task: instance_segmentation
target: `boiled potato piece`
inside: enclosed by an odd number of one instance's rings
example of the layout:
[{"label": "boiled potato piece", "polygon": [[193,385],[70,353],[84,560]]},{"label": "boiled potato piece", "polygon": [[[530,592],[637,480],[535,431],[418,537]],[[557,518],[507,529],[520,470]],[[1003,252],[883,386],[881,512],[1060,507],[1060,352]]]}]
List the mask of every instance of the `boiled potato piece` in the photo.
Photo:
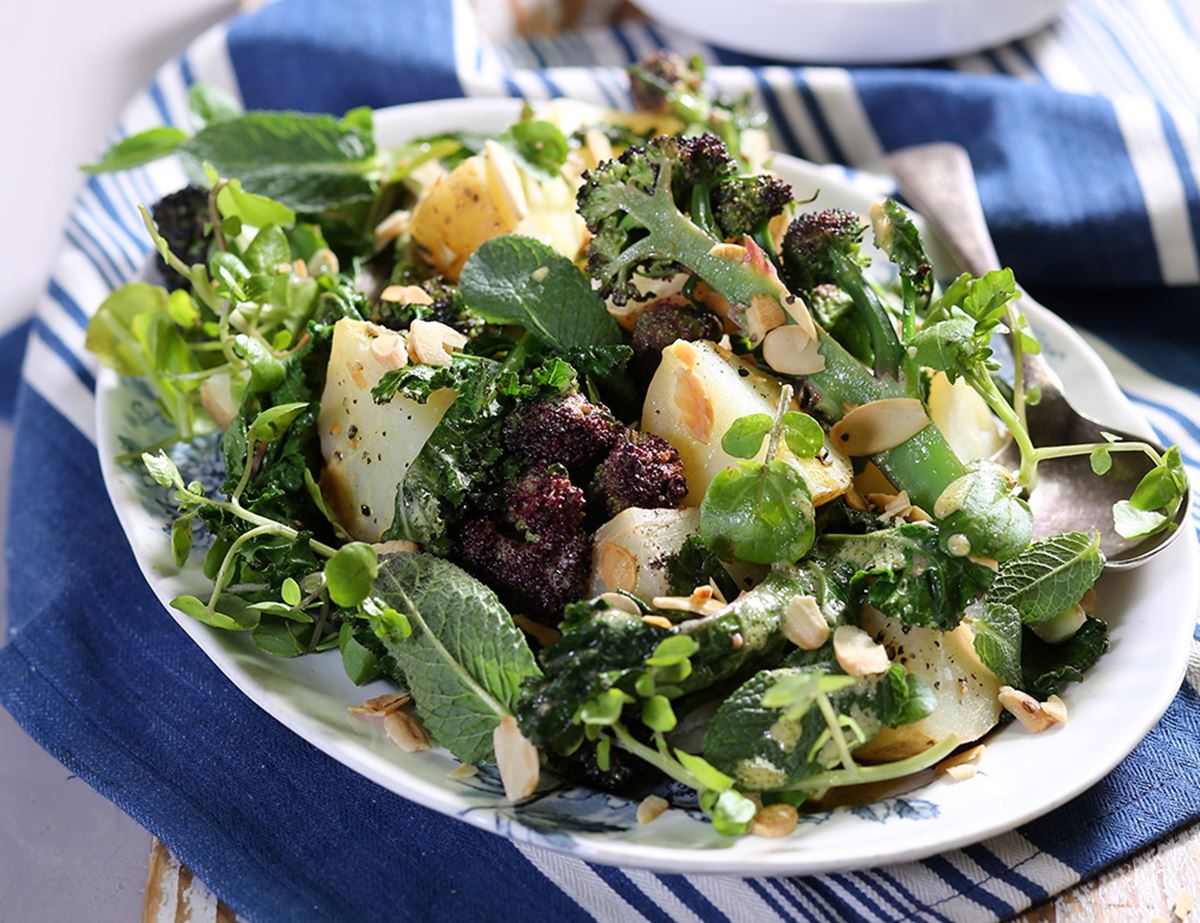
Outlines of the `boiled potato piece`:
[{"label": "boiled potato piece", "polygon": [[[698,507],[710,482],[720,471],[740,461],[724,452],[721,446],[722,437],[737,417],[759,413],[774,414],[779,400],[780,382],[748,361],[707,341],[678,341],[663,350],[662,361],[649,385],[643,410],[642,429],[666,439],[680,452],[689,490],[685,504]],[[851,484],[852,472],[849,460],[833,447],[827,434],[824,459],[798,459],[781,444],[777,458],[794,460],[801,471],[817,506],[844,494]],[[765,459],[765,440],[757,460]]]},{"label": "boiled potato piece", "polygon": [[560,176],[550,179],[535,177],[522,170],[504,146],[489,139],[481,153],[466,159],[447,175],[435,181],[417,203],[410,225],[412,237],[424,249],[431,264],[450,280],[456,282],[467,259],[485,241],[507,233],[525,234],[536,238],[574,260],[587,241],[586,226],[575,210],[575,184]]},{"label": "boiled potato piece", "polygon": [[435,391],[424,405],[399,396],[384,404],[376,404],[370,392],[386,372],[396,367],[387,351],[371,346],[382,337],[396,337],[393,333],[370,323],[344,318],[335,325],[318,422],[322,454],[326,462],[319,486],[337,522],[356,540],[376,543],[391,525],[398,488],[412,462],[457,395],[450,389]]},{"label": "boiled potato piece", "polygon": [[918,754],[952,733],[963,743],[975,740],[987,733],[999,721],[1000,707],[997,697],[1002,683],[980,660],[974,649],[974,632],[965,623],[949,632],[905,625],[865,606],[860,622],[861,628],[884,645],[892,659],[926,681],[934,691],[937,704],[933,713],[920,721],[894,728],[886,728],[854,752],[856,757],[875,762],[897,760]]},{"label": "boiled potato piece", "polygon": [[677,510],[629,508],[618,514],[598,529],[594,537],[591,593],[595,595],[609,591],[624,590],[633,593],[644,600],[670,594],[666,560],[678,552],[689,536],[699,531],[699,511],[695,508]]},{"label": "boiled potato piece", "polygon": [[988,459],[1001,449],[1005,442],[995,419],[983,398],[962,378],[951,384],[945,372],[938,372],[931,378],[928,403],[930,417],[946,438],[952,450],[964,464],[981,459]]}]

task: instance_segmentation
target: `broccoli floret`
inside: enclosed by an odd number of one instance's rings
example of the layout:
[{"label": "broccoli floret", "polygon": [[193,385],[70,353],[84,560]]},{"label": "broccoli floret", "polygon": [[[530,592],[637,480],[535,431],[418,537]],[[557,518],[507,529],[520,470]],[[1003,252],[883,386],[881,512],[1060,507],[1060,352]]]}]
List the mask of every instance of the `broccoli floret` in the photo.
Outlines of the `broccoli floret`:
[{"label": "broccoli floret", "polygon": [[713,191],[712,202],[713,215],[718,228],[727,239],[739,239],[746,235],[754,236],[764,233],[770,220],[784,211],[793,199],[792,186],[780,179],[766,174],[731,178],[717,185]]},{"label": "broccoli floret", "polygon": [[506,419],[503,435],[504,443],[509,451],[526,464],[543,466],[556,463],[567,467],[597,459],[610,449],[620,434],[621,426],[605,406],[590,402],[582,393],[574,392],[545,399],[533,401],[520,406]]},{"label": "broccoli floret", "polygon": [[772,266],[764,259],[744,261],[727,259],[713,249],[723,239],[711,219],[711,193],[716,184],[732,176],[734,168],[725,145],[713,134],[692,138],[660,136],[643,147],[634,148],[586,173],[577,197],[579,212],[593,235],[589,245],[587,268],[603,295],[620,304],[640,296],[630,277],[636,272],[653,278],[674,274],[681,266],[700,276],[735,305],[747,306],[758,293],[779,299],[782,288]]},{"label": "broccoli floret", "polygon": [[637,317],[631,337],[631,344],[639,370],[645,375],[652,375],[660,363],[662,350],[678,340],[718,340],[723,330],[720,319],[710,311],[696,307],[681,296],[669,296],[650,306]]},{"label": "broccoli floret", "polygon": [[614,516],[623,510],[632,507],[647,509],[675,509],[688,493],[682,461],[678,452],[669,442],[653,434],[629,432],[612,450],[597,468],[593,483],[595,494],[605,505],[610,516]]},{"label": "broccoli floret", "polygon": [[835,339],[854,356],[865,364],[870,365],[873,361],[871,338],[867,329],[858,318],[853,299],[835,284],[825,283],[815,287],[807,293],[806,303],[813,317]]},{"label": "broccoli floret", "polygon": [[687,94],[699,94],[703,86],[703,72],[697,67],[691,66],[680,54],[661,48],[650,53],[637,64],[629,67],[630,89],[633,105],[638,111],[661,113],[668,113],[673,111],[679,99]]},{"label": "broccoli floret", "polygon": [[582,598],[587,590],[591,564],[591,537],[583,532],[557,542],[546,541],[528,542],[507,536],[493,521],[474,519],[464,523],[460,534],[459,551],[466,568],[494,588],[517,608],[525,608],[530,616],[548,624],[557,624],[566,604]]},{"label": "broccoli floret", "polygon": [[792,290],[806,295],[819,286],[832,283],[849,295],[863,324],[869,332],[876,373],[897,378],[905,354],[886,306],[865,278],[863,270],[868,261],[859,251],[865,226],[856,215],[838,208],[798,216],[787,229],[781,249],[784,279]]},{"label": "broccoli floret", "polygon": [[560,542],[579,533],[582,529],[586,503],[583,490],[573,485],[566,469],[557,464],[544,469],[531,469],[510,487],[507,498],[507,514],[513,525],[531,541]]},{"label": "broccoli floret", "polygon": [[[194,185],[189,185],[162,198],[151,207],[151,214],[158,231],[167,242],[172,253],[189,266],[207,262],[209,245],[212,238],[209,211],[209,191]],[[169,268],[159,255],[157,264],[168,290],[174,290],[188,285],[187,280]]]}]

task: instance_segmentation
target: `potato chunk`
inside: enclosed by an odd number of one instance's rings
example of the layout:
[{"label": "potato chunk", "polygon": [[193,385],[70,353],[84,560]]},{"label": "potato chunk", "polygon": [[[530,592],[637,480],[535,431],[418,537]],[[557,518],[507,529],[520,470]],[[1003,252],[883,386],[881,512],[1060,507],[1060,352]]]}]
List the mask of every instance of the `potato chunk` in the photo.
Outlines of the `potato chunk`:
[{"label": "potato chunk", "polygon": [[679,510],[627,508],[599,528],[594,536],[591,592],[594,596],[608,591],[625,590],[647,600],[670,593],[666,561],[678,552],[689,536],[697,533],[699,528],[699,511],[693,508]]},{"label": "potato chunk", "polygon": [[[642,419],[642,429],[666,439],[680,452],[689,490],[685,504],[698,507],[711,480],[722,470],[739,462],[721,448],[722,437],[736,418],[750,414],[763,413],[774,415],[780,394],[781,383],[749,361],[706,341],[678,341],[663,350],[662,361],[648,388]],[[852,476],[850,461],[831,445],[827,434],[823,459],[795,459],[817,506],[835,499],[849,488]],[[795,458],[785,446],[780,446],[778,458]],[[766,441],[757,458],[765,458]]]},{"label": "potato chunk", "polygon": [[321,478],[321,490],[335,518],[354,539],[376,543],[393,522],[396,493],[407,471],[457,394],[448,388],[433,393],[425,405],[399,396],[386,403],[376,404],[370,392],[384,374],[397,366],[389,360],[390,352],[371,345],[395,334],[370,323],[344,318],[335,325],[318,423],[322,453],[326,462]]},{"label": "potato chunk", "polygon": [[928,628],[907,626],[870,608],[865,608],[859,625],[883,644],[892,658],[926,681],[934,691],[937,704],[933,713],[920,721],[894,728],[886,728],[854,752],[856,757],[875,762],[901,759],[918,754],[949,734],[955,734],[961,743],[975,740],[987,733],[999,721],[1000,707],[997,698],[1002,683],[980,660],[974,649],[974,632],[964,623],[948,633]]}]

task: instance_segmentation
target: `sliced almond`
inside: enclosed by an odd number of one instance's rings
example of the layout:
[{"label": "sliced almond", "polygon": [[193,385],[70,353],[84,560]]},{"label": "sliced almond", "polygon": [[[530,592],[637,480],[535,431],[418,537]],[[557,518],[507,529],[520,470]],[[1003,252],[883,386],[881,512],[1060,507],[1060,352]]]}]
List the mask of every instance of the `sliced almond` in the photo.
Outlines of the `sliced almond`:
[{"label": "sliced almond", "polygon": [[858,678],[885,672],[891,664],[884,646],[874,641],[868,633],[855,626],[844,625],[838,627],[833,633],[833,646],[836,659],[847,675]]},{"label": "sliced almond", "polygon": [[404,304],[429,305],[433,303],[432,297],[422,287],[415,285],[390,285],[385,287],[380,296],[381,300],[389,303]]},{"label": "sliced almond", "polygon": [[612,592],[607,592],[600,595],[600,600],[606,603],[611,607],[635,616],[641,615],[641,611],[634,600],[622,593]]},{"label": "sliced almond", "polygon": [[703,379],[689,369],[680,369],[675,374],[673,399],[681,419],[691,436],[699,442],[707,445],[711,437],[714,420],[714,408]]},{"label": "sliced almond", "polygon": [[400,553],[414,553],[420,550],[418,545],[413,541],[406,539],[398,539],[379,543],[375,543],[371,546],[375,551],[378,556]]},{"label": "sliced almond", "polygon": [[847,490],[844,495],[847,505],[852,509],[859,511],[865,511],[869,508],[866,501],[855,487],[851,486]]},{"label": "sliced almond", "polygon": [[752,296],[750,305],[744,313],[743,325],[752,346],[762,342],[768,333],[784,324],[786,317],[778,299],[770,295],[760,293]]},{"label": "sliced almond", "polygon": [[315,251],[308,261],[307,268],[310,275],[316,277],[326,273],[336,275],[340,268],[337,256],[328,248],[322,248]]},{"label": "sliced almond", "polygon": [[413,320],[410,326],[407,341],[409,354],[414,363],[425,365],[449,365],[451,361],[450,354],[466,345],[467,339],[463,334],[440,322],[434,321]]},{"label": "sliced almond", "polygon": [[351,714],[364,717],[383,717],[398,710],[411,701],[411,695],[406,692],[402,693],[386,694],[368,699],[359,705],[350,707],[347,711]]},{"label": "sliced almond", "polygon": [[907,441],[928,426],[930,422],[920,400],[912,398],[889,398],[863,404],[849,411],[835,424],[830,433],[833,444],[847,455],[858,457],[873,455],[887,451]]},{"label": "sliced almond", "polygon": [[942,774],[958,766],[977,763],[981,758],[987,746],[980,744],[948,757],[935,766],[935,773]]},{"label": "sliced almond", "polygon": [[597,551],[597,565],[600,576],[609,590],[620,590],[631,591],[637,586],[638,572],[638,562],[635,556],[627,549],[612,542],[604,542]]},{"label": "sliced almond", "polygon": [[724,608],[725,604],[722,600],[714,598],[711,587],[707,586],[697,587],[690,596],[659,596],[652,599],[651,603],[654,608],[669,611],[678,611],[694,613],[703,616],[709,615]]},{"label": "sliced almond", "polygon": [[714,245],[709,251],[709,255],[723,260],[737,262],[742,262],[746,259],[747,253],[746,248],[738,244],[722,242]]},{"label": "sliced almond", "polygon": [[782,632],[786,638],[802,650],[811,651],[822,647],[830,636],[830,628],[815,598],[811,595],[796,595],[791,598],[785,607],[782,622]]},{"label": "sliced almond", "polygon": [[1051,695],[1045,702],[1041,703],[1042,712],[1055,724],[1066,724],[1068,720],[1068,711],[1065,703],[1058,695]]},{"label": "sliced almond", "polygon": [[866,498],[869,504],[878,511],[882,520],[890,522],[906,519],[912,510],[912,506],[906,491],[893,494],[883,493],[869,493]]},{"label": "sliced almond", "polygon": [[522,614],[513,614],[513,621],[522,631],[534,638],[545,647],[552,645],[561,639],[561,632],[553,628],[541,624]]},{"label": "sliced almond", "polygon": [[1056,722],[1044,711],[1040,703],[1031,696],[1010,686],[1002,686],[997,697],[1000,704],[1022,724],[1025,729],[1031,733],[1040,733]]},{"label": "sliced almond", "polygon": [[656,627],[668,630],[673,627],[673,623],[665,616],[650,614],[640,616],[646,624]]},{"label": "sliced almond", "polygon": [[933,517],[921,507],[913,505],[910,509],[907,518],[909,522],[933,522]]},{"label": "sliced almond", "polygon": [[232,377],[227,373],[218,373],[204,379],[199,389],[200,403],[220,430],[225,431],[238,414],[239,409],[232,392]]},{"label": "sliced almond", "polygon": [[964,764],[962,765],[956,765],[945,770],[944,775],[954,781],[958,782],[965,781],[975,776],[978,771],[978,767],[972,764]]},{"label": "sliced almond", "polygon": [[636,811],[637,820],[639,824],[648,824],[663,814],[669,808],[669,803],[660,796],[651,794],[645,797],[639,804]]},{"label": "sliced almond", "polygon": [[795,325],[805,332],[811,340],[816,340],[818,336],[816,325],[805,302],[797,296],[786,294],[782,299],[784,310],[792,319]]},{"label": "sliced almond", "polygon": [[460,780],[474,777],[478,772],[478,767],[473,764],[467,763],[463,763],[456,767],[447,774],[448,778]]},{"label": "sliced almond", "polygon": [[807,334],[799,324],[791,324],[777,327],[766,334],[763,343],[763,358],[772,369],[779,373],[793,375],[809,375],[822,371],[826,367],[824,358],[820,351],[818,342]]},{"label": "sliced almond", "polygon": [[375,338],[371,341],[370,348],[371,353],[379,362],[382,367],[388,370],[394,370],[402,368],[408,364],[408,350],[404,337],[397,333],[390,332]]},{"label": "sliced almond", "polygon": [[751,833],[757,836],[771,838],[777,838],[789,835],[795,830],[798,823],[798,811],[794,806],[782,803],[777,803],[762,807],[755,815],[751,828]]},{"label": "sliced almond", "polygon": [[529,206],[524,190],[519,171],[512,157],[503,145],[489,139],[485,142],[484,153],[488,191],[500,217],[501,226],[507,228],[515,227],[529,214]]},{"label": "sliced almond", "polygon": [[429,750],[431,746],[431,740],[424,727],[415,716],[407,712],[397,710],[386,715],[384,719],[384,729],[388,737],[402,750],[406,752],[420,752]]},{"label": "sliced almond", "polygon": [[374,230],[374,240],[376,250],[382,249],[385,245],[407,232],[411,219],[411,213],[406,210],[395,210],[379,223]]},{"label": "sliced almond", "polygon": [[493,744],[498,768],[507,798],[511,801],[518,801],[528,797],[536,790],[540,773],[539,754],[537,748],[523,736],[514,718],[510,715],[505,715],[493,733]]}]

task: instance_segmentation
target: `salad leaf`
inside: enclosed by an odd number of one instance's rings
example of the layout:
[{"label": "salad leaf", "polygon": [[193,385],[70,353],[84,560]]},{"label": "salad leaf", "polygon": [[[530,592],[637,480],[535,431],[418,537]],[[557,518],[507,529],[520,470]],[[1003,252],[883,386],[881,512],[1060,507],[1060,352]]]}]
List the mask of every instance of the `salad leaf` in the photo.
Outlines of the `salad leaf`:
[{"label": "salad leaf", "polygon": [[245,191],[268,198],[298,212],[316,212],[372,197],[375,191],[376,148],[369,122],[339,120],[331,116],[288,112],[254,112],[206,125],[178,149],[190,174],[203,176],[202,164],[208,163],[223,177],[238,179]]},{"label": "salad leaf", "polygon": [[810,550],[815,538],[815,512],[806,482],[797,467],[788,461],[776,460],[765,463],[744,462],[719,472],[707,489],[700,508],[700,533],[705,544],[724,560],[766,564],[795,562]]},{"label": "salad leaf", "polygon": [[1081,681],[1086,671],[1092,667],[1108,649],[1107,625],[1099,619],[1089,616],[1077,632],[1069,639],[1059,644],[1048,644],[1027,630],[1023,639],[1023,690],[1042,701],[1052,694],[1059,694],[1068,683]]},{"label": "salad leaf", "polygon": [[964,557],[957,557],[942,551],[937,527],[919,522],[860,535],[829,534],[822,537],[815,552],[818,560],[827,565],[833,577],[847,587],[852,606],[866,602],[884,614],[907,624],[949,630],[956,626],[966,605],[987,588],[994,576],[991,570]]},{"label": "salad leaf", "polygon": [[934,506],[934,514],[940,521],[942,548],[949,549],[952,538],[957,535],[967,539],[967,554],[1004,561],[1028,547],[1033,533],[1033,514],[1028,504],[1018,496],[1002,470],[992,463],[981,461],[970,467],[965,475],[948,485]]},{"label": "salad leaf", "polygon": [[1022,640],[1021,619],[1017,609],[1007,603],[984,600],[977,605],[967,608],[964,620],[975,630],[974,647],[981,660],[1004,684],[1020,688],[1023,682],[1021,662]]},{"label": "salad leaf", "polygon": [[569,152],[568,141],[560,129],[551,122],[537,119],[523,119],[510,126],[501,136],[500,140],[512,150],[521,164],[535,173],[545,176],[556,176],[565,163]]},{"label": "salad leaf", "polygon": [[[462,761],[473,763],[492,759],[492,734],[503,716],[512,713],[522,684],[541,675],[522,633],[491,590],[452,563],[427,553],[409,553],[386,556],[375,582],[375,593],[387,608],[383,612],[368,616],[376,633],[404,676],[420,717],[434,738]],[[387,609],[403,615],[411,626],[411,635],[405,638],[397,620],[388,616]]]},{"label": "salad leaf", "polygon": [[188,139],[187,133],[176,127],[158,126],[123,138],[107,150],[98,162],[79,167],[83,172],[93,174],[130,169],[153,161],[174,152]]},{"label": "salad leaf", "polygon": [[539,241],[519,235],[504,235],[487,241],[475,251],[465,265],[460,278],[460,291],[468,306],[486,320],[495,323],[520,325],[536,338],[557,351],[624,342],[621,330],[585,276],[570,260]]},{"label": "salad leaf", "polygon": [[988,595],[989,600],[1009,604],[1017,609],[1023,622],[1036,623],[1051,619],[1073,604],[1079,601],[1100,575],[1104,565],[1099,533],[1069,532],[1042,539],[1002,565]]},{"label": "salad leaf", "polygon": [[196,83],[191,86],[188,92],[188,102],[193,126],[197,131],[207,125],[230,120],[242,114],[242,107],[234,98],[222,90],[208,84]]}]

